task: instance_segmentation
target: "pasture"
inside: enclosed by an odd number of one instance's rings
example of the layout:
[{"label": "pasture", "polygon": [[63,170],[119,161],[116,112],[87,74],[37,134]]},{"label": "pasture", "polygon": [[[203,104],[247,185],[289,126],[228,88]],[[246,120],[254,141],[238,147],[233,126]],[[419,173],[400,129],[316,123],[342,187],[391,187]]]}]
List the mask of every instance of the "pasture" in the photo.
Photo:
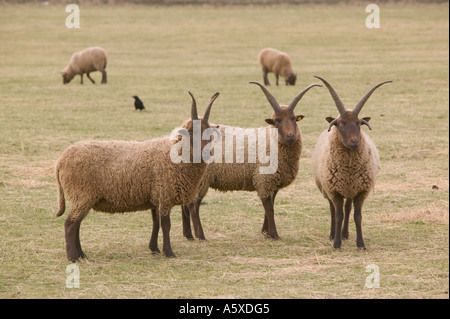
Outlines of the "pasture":
[{"label": "pasture", "polygon": [[[381,29],[366,29],[365,4],[208,6],[80,5],[80,29],[68,29],[65,25],[67,14],[63,5],[22,4],[18,5],[0,3],[0,298],[448,298],[449,280],[449,29],[448,4],[380,3]],[[285,104],[308,85],[317,82],[313,75],[323,76],[332,84],[347,107],[352,108],[368,89],[381,81],[394,80],[375,92],[362,111],[361,116],[371,116],[372,132],[364,127],[378,147],[382,165],[375,190],[366,201],[363,210],[363,230],[368,251],[357,251],[353,219],[350,224],[350,239],[344,242],[340,251],[333,251],[328,239],[330,218],[328,204],[317,189],[311,173],[311,152],[321,131],[327,128],[326,116],[337,116],[337,110],[326,88],[315,88],[306,94],[294,111],[306,116],[299,124],[304,139],[298,177],[293,184],[278,193],[275,205],[275,219],[281,241],[267,240],[260,234],[264,211],[257,194],[243,192],[223,193],[210,190],[200,211],[207,241],[187,241],[182,235],[180,206],[172,210],[171,240],[176,259],[151,254],[148,245],[152,224],[150,211],[111,215],[92,211],[81,225],[81,242],[88,258],[80,262],[80,288],[66,288],[67,266],[63,226],[69,207],[63,217],[55,218],[57,199],[54,166],[62,151],[75,141],[91,139],[141,140],[167,135],[189,117],[191,101],[187,91],[195,93],[201,113],[214,91],[221,93],[211,112],[210,122],[247,127],[262,127],[273,112],[259,88],[248,81],[264,82],[256,57],[263,47],[274,47],[289,53],[298,76],[296,86],[272,86],[268,88],[279,102]],[[108,84],[100,85],[101,73],[91,73],[97,84],[93,85],[87,79],[80,85],[78,76],[65,86],[58,71],[64,68],[73,52],[98,44],[108,51]],[[366,266],[379,266],[380,288],[366,287]],[[134,111],[132,95],[138,95],[145,103],[146,111]],[[270,83],[275,83],[273,74],[269,74]]]}]

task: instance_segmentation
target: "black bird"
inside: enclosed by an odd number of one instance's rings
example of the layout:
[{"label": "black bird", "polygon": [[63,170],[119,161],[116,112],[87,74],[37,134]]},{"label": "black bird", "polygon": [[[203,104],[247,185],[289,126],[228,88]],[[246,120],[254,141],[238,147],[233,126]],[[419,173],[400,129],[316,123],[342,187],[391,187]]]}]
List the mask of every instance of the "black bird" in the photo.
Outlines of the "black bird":
[{"label": "black bird", "polygon": [[134,105],[136,110],[138,110],[138,109],[142,111],[144,109],[145,109],[143,102],[140,100],[138,96],[132,96],[135,100]]}]

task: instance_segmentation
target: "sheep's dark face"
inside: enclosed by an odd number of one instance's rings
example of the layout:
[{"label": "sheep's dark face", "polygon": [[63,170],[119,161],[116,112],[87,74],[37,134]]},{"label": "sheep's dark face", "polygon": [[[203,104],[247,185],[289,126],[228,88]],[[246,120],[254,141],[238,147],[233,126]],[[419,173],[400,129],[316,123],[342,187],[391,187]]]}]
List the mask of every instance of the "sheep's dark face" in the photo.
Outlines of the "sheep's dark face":
[{"label": "sheep's dark face", "polygon": [[63,79],[63,84],[65,84],[69,83],[72,79],[74,77],[72,77],[68,74],[63,72],[62,74],[61,72]]},{"label": "sheep's dark face", "polygon": [[300,135],[298,127],[296,123],[305,117],[302,115],[295,115],[293,111],[288,109],[284,105],[279,113],[274,113],[271,119],[264,120],[269,124],[278,129],[278,133],[279,139],[282,143],[287,144],[292,144],[298,140]]},{"label": "sheep's dark face", "polygon": [[294,86],[296,82],[296,75],[297,74],[291,73],[286,81],[286,85],[290,85]]},{"label": "sheep's dark face", "polygon": [[330,124],[330,130],[332,125],[336,126],[342,143],[345,147],[351,150],[355,150],[359,147],[360,141],[361,129],[361,125],[364,124],[368,125],[368,121],[372,118],[366,117],[360,120],[352,111],[348,111],[345,115],[338,117],[340,118],[335,119],[331,117],[327,117],[326,119]]}]

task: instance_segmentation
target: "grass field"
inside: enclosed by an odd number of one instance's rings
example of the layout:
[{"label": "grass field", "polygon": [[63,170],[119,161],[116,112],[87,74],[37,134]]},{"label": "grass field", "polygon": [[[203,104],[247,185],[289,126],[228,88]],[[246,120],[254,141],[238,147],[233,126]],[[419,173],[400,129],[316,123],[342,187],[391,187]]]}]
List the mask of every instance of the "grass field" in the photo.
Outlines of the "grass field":
[{"label": "grass field", "polygon": [[[66,13],[63,5],[0,5],[0,298],[449,298],[449,91],[448,4],[380,4],[381,29],[365,28],[365,5],[191,6],[108,6],[80,5],[80,29],[65,28]],[[142,140],[167,135],[190,115],[189,89],[195,94],[202,111],[213,92],[221,92],[210,116],[211,122],[258,128],[272,112],[260,90],[247,81],[263,81],[256,58],[260,48],[275,47],[290,54],[298,77],[296,87],[269,87],[279,102],[288,103],[301,90],[317,80],[312,75],[321,75],[333,84],[348,108],[352,107],[370,87],[384,80],[395,81],[376,91],[360,115],[372,117],[370,135],[379,149],[383,165],[375,191],[368,199],[363,210],[363,230],[368,251],[356,250],[354,223],[350,227],[350,238],[339,251],[333,251],[328,238],[330,217],[327,203],[316,188],[311,171],[311,153],[318,135],[327,127],[326,116],[337,116],[337,111],[327,89],[312,89],[295,109],[306,117],[300,124],[304,144],[298,179],[277,195],[275,219],[282,241],[265,240],[260,233],[264,211],[256,194],[208,192],[201,214],[207,242],[189,242],[182,236],[180,207],[173,208],[171,238],[176,260],[151,255],[148,245],[152,223],[149,212],[111,215],[91,212],[81,225],[81,241],[88,258],[80,263],[80,289],[66,289],[66,257],[63,225],[65,217],[55,218],[57,204],[54,165],[61,152],[72,143],[84,139],[105,139]],[[65,66],[74,51],[93,45],[102,45],[109,52],[108,85],[79,84],[79,76],[65,86],[58,72]],[[376,264],[380,272],[380,288],[366,288],[366,266]],[[132,95],[139,95],[148,109],[144,112],[134,111]],[[100,73],[92,73],[99,84]]]}]

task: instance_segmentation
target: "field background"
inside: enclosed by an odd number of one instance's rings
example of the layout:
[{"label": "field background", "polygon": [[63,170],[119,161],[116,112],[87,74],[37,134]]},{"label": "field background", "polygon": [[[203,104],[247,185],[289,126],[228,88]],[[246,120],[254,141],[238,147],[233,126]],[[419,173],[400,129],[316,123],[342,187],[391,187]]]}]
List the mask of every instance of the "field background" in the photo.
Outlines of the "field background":
[{"label": "field background", "polygon": [[[335,4],[217,6],[191,5],[180,6],[94,5],[81,1],[81,29],[67,29],[65,6],[51,1],[49,5],[0,3],[0,298],[448,298],[449,274],[449,47],[449,3],[380,3],[381,29],[365,28],[365,3]],[[189,116],[191,101],[187,91],[193,91],[202,111],[213,92],[221,92],[210,116],[212,122],[249,127],[264,126],[272,111],[258,87],[247,84],[251,80],[263,81],[256,57],[263,47],[275,47],[290,54],[298,78],[296,87],[271,86],[270,90],[280,103],[288,103],[303,88],[316,81],[314,74],[325,77],[335,88],[348,108],[352,107],[370,87],[384,80],[395,81],[376,91],[360,115],[372,117],[370,135],[380,151],[382,168],[375,191],[367,200],[363,212],[363,230],[368,251],[356,250],[354,223],[350,224],[350,238],[339,251],[333,251],[328,238],[330,217],[327,203],[315,187],[311,171],[311,153],[318,135],[327,127],[326,116],[336,116],[337,111],[327,89],[312,89],[299,104],[295,111],[306,116],[300,123],[304,143],[299,175],[294,183],[278,193],[276,203],[276,222],[282,241],[265,240],[260,233],[264,211],[255,193],[209,193],[200,211],[207,240],[188,242],[182,235],[180,207],[173,208],[171,238],[176,260],[151,255],[148,246],[152,222],[149,212],[112,215],[91,212],[81,226],[81,242],[88,259],[79,263],[81,288],[66,289],[66,259],[63,224],[66,216],[55,218],[57,204],[54,165],[62,151],[74,142],[85,139],[105,139],[142,140],[166,135]],[[58,72],[65,66],[73,52],[92,45],[101,45],[109,52],[108,85],[79,84],[79,76],[65,86]],[[380,289],[365,288],[368,264],[376,264],[380,270]],[[147,108],[145,112],[134,111],[132,95],[139,95]],[[99,84],[99,72],[92,74]]]}]

